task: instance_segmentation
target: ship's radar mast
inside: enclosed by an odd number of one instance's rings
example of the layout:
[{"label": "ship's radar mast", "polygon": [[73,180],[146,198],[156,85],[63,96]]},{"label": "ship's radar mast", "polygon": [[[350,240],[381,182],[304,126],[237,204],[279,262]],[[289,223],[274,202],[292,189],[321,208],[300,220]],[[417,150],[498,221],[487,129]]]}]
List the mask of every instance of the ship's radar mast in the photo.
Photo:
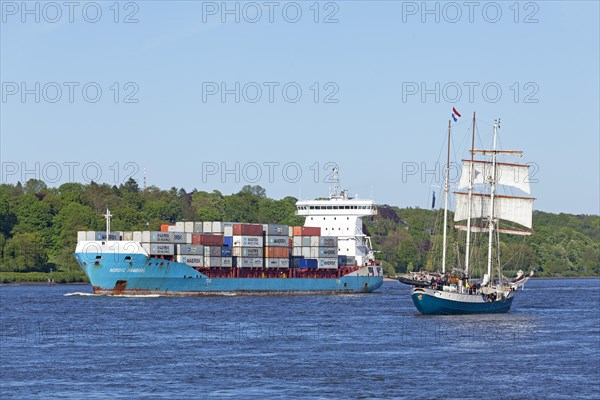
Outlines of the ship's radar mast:
[{"label": "ship's radar mast", "polygon": [[106,215],[105,213],[104,216],[106,220],[106,239],[108,242],[109,238],[110,232],[110,227],[111,219],[113,216],[110,212],[108,208],[107,209]]},{"label": "ship's radar mast", "polygon": [[339,184],[339,167],[336,163],[333,168],[333,174],[332,178],[333,188],[332,193],[330,193],[330,197],[332,198],[336,198],[340,195]]}]

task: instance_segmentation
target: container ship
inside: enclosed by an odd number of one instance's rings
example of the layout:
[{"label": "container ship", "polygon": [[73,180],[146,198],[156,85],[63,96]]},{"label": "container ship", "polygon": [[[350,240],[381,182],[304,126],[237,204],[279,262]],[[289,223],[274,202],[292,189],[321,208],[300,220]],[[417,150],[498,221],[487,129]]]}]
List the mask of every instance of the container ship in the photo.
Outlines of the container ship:
[{"label": "container ship", "polygon": [[110,228],[110,210],[105,214],[107,231],[78,231],[78,243],[74,255],[89,279],[95,294],[116,295],[150,295],[195,296],[233,293],[250,294],[299,294],[372,292],[383,284],[383,268],[375,261],[370,239],[362,231],[362,218],[376,215],[376,208],[372,200],[361,200],[349,197],[346,191],[342,191],[324,200],[297,201],[297,215],[306,216],[304,227],[273,224],[249,224],[217,221],[203,222],[178,222],[173,225],[162,225],[160,231],[113,232]]}]

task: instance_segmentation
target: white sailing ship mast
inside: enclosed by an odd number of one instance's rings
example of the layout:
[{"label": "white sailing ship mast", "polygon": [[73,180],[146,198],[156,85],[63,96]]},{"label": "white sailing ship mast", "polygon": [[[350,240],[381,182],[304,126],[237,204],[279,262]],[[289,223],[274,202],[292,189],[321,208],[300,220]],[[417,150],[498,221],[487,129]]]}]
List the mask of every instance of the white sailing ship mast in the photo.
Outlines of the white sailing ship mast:
[{"label": "white sailing ship mast", "polygon": [[[492,150],[471,150],[471,160],[463,160],[463,166],[459,184],[459,188],[468,188],[467,192],[455,192],[456,199],[455,222],[467,221],[467,225],[455,225],[457,229],[467,231],[465,262],[465,273],[468,274],[468,262],[470,254],[470,232],[488,232],[488,238],[487,277],[484,277],[484,284],[492,280],[492,248],[494,231],[516,235],[530,235],[532,231],[533,198],[522,196],[510,196],[497,194],[497,185],[515,188],[530,195],[528,165],[498,162],[496,157],[500,154],[505,155],[522,156],[522,151],[504,150],[497,150],[497,132],[499,128],[499,121],[495,121],[493,132],[493,143]],[[489,193],[473,193],[474,185],[489,185]],[[484,219],[488,226],[472,226],[472,217]],[[525,229],[515,227],[505,228],[500,227],[501,220],[518,224]],[[490,156],[491,160],[477,160],[473,158],[475,154]],[[475,114],[473,126],[475,129]]]}]

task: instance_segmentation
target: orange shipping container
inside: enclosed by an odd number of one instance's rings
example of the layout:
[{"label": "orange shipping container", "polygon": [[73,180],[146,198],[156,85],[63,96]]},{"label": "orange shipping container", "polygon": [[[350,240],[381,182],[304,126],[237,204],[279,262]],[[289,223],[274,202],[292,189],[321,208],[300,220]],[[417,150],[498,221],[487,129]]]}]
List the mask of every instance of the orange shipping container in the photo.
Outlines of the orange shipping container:
[{"label": "orange shipping container", "polygon": [[264,249],[264,253],[266,258],[288,258],[289,256],[289,248],[285,247],[265,247]]},{"label": "orange shipping container", "polygon": [[168,232],[168,229],[170,225],[168,224],[162,224],[161,227],[161,232]]}]

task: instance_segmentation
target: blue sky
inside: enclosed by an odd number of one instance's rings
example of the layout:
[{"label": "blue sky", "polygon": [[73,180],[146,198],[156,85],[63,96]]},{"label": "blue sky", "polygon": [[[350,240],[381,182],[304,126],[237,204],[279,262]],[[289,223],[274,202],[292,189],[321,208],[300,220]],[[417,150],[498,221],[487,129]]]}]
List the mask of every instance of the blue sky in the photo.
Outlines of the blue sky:
[{"label": "blue sky", "polygon": [[505,147],[525,150],[522,162],[533,163],[535,209],[554,212],[600,214],[599,37],[599,2],[475,2],[471,8],[460,2],[341,1],[333,2],[226,2],[231,14],[223,12],[223,2],[179,1],[120,2],[118,11],[113,2],[77,2],[71,11],[64,3],[27,2],[28,13],[19,2],[3,2],[0,45],[2,94],[0,114],[2,183],[38,177],[53,186],[68,181],[98,180],[114,184],[132,176],[142,182],[145,168],[148,185],[235,193],[245,184],[260,184],[270,197],[292,196],[310,198],[328,194],[327,163],[339,163],[343,188],[380,203],[427,208],[430,204],[430,192],[440,179],[447,122],[453,106],[463,115],[454,128],[453,161],[466,156],[473,110],[478,116],[477,147],[490,145],[492,120],[501,117],[500,143]]}]

